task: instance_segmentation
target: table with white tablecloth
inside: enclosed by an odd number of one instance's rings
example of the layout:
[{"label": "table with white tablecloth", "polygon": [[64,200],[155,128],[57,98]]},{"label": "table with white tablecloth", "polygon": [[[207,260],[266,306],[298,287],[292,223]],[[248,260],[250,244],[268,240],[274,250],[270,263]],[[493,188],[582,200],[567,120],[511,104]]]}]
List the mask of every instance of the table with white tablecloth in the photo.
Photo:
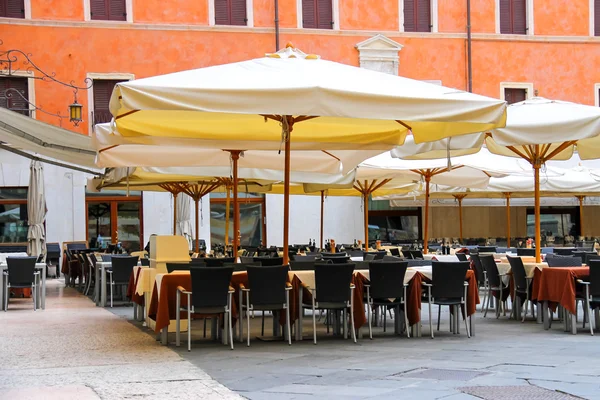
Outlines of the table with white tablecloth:
[{"label": "table with white tablecloth", "polygon": [[5,264],[6,262],[6,258],[11,257],[26,257],[29,255],[25,252],[17,252],[13,253],[0,253],[0,264]]}]

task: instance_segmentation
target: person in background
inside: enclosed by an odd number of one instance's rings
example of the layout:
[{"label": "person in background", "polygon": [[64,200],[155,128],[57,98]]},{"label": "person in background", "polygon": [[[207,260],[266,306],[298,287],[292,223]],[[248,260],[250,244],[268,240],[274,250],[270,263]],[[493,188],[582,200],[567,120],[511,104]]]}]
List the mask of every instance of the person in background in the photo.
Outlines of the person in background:
[{"label": "person in background", "polygon": [[[152,258],[150,256],[150,239],[144,249],[148,254],[148,258]],[[151,234],[150,237],[157,236],[156,234]]]}]

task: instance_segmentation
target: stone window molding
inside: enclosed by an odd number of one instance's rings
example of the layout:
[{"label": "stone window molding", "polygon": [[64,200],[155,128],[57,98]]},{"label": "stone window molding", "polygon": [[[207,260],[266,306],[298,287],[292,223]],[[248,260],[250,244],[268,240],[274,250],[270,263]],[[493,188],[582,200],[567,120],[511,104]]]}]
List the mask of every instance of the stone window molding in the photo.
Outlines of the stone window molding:
[{"label": "stone window molding", "polygon": [[363,68],[386,73],[394,75],[398,75],[399,71],[399,53],[404,46],[380,34],[376,35],[355,45],[359,53],[360,68]]}]

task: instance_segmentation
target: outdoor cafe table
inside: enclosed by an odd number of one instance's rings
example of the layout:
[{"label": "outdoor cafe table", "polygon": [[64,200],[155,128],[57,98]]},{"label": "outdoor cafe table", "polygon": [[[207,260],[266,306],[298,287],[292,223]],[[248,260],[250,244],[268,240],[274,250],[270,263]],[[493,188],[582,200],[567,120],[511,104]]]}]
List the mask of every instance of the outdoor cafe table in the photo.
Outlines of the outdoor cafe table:
[{"label": "outdoor cafe table", "polygon": [[[548,314],[548,308],[555,310],[558,305],[562,306],[570,316],[571,333],[577,334],[576,318],[576,279],[586,279],[589,275],[589,267],[561,267],[545,268],[541,270],[535,270],[532,297],[539,302],[543,302],[544,329],[549,329],[550,325],[550,317]],[[568,314],[565,317],[565,330],[568,330],[569,321]]]},{"label": "outdoor cafe table", "polygon": [[[97,261],[95,271],[95,294],[100,293],[100,296],[96,295],[96,306],[106,307],[107,299],[107,270],[110,270],[112,267],[112,262],[104,261]],[[138,261],[138,266],[140,266],[142,262]]]},{"label": "outdoor cafe table", "polygon": [[[536,282],[540,278],[537,278],[536,273],[548,267],[548,263],[544,262],[539,263],[533,262],[528,262],[524,261],[529,257],[522,257],[524,267],[527,278],[532,278],[532,299],[534,299],[533,293],[535,293]],[[502,275],[507,275],[503,279],[504,284],[509,286],[511,299],[514,293],[514,281],[512,278],[512,270],[509,262],[504,261],[504,262],[497,263],[498,272]],[[541,303],[537,303],[537,322],[542,323],[542,308]],[[516,303],[513,298],[512,305],[514,318],[518,319],[516,312]]]},{"label": "outdoor cafe table", "polygon": [[[145,300],[147,296],[144,294],[150,292],[150,284],[144,286],[144,283],[147,283],[151,274],[154,276],[157,269],[139,265],[141,266],[135,266],[132,272],[127,289],[127,296],[134,304],[134,319],[138,320],[143,319],[139,309],[147,310]],[[143,318],[145,321],[145,314]],[[137,290],[139,285],[139,291]]]},{"label": "outdoor cafe table", "polygon": [[[47,267],[45,263],[35,263],[35,269],[41,271],[41,287],[38,287],[38,294],[42,294],[41,295],[36,296],[37,302],[36,306],[43,310],[45,309],[46,289],[46,267]],[[4,279],[6,279],[4,275],[4,271],[8,269],[7,264],[3,263],[0,263],[0,310],[4,310],[5,298],[4,296],[9,296],[9,293],[4,293],[5,284]]]},{"label": "outdoor cafe table", "polygon": [[424,260],[436,261],[445,262],[458,262],[459,260],[457,256],[455,255],[450,255],[430,254],[424,254],[423,257]]}]

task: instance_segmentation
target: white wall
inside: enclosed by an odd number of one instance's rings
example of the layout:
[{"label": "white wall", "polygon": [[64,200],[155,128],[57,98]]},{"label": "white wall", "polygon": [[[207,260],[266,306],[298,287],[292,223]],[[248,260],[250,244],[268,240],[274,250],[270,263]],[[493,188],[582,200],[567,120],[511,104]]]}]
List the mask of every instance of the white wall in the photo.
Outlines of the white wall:
[{"label": "white wall", "polygon": [[[355,239],[364,238],[363,211],[360,197],[332,197],[325,198],[324,213],[324,240],[333,239],[338,243],[351,243]],[[290,244],[299,243],[307,243],[309,239],[315,239],[318,243],[320,239],[320,196],[290,196],[290,233],[289,240]],[[267,245],[283,246],[283,196],[266,194],[267,230]]]},{"label": "white wall", "polygon": [[143,247],[149,240],[151,234],[164,235],[172,235],[173,219],[172,209],[173,205],[172,195],[165,192],[143,192],[144,242]]}]

